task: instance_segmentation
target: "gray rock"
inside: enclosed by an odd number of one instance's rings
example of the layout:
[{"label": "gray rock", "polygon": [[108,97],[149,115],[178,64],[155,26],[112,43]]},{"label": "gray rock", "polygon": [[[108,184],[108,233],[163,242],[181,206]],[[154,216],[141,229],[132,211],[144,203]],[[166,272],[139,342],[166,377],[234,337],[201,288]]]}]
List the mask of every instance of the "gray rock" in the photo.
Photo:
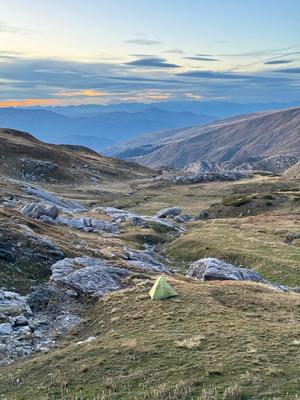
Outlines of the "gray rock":
[{"label": "gray rock", "polygon": [[4,323],[0,324],[0,336],[4,336],[11,335],[13,332],[12,324],[10,323]]},{"label": "gray rock", "polygon": [[298,231],[294,231],[296,232],[288,232],[286,235],[286,239],[288,242],[292,242],[293,240],[298,239],[300,238],[300,232]]},{"label": "gray rock", "polygon": [[20,315],[12,318],[12,322],[13,326],[24,326],[28,325],[28,320],[24,315]]},{"label": "gray rock", "polygon": [[49,303],[53,306],[58,303],[64,302],[64,297],[62,292],[56,286],[49,284],[42,284],[34,287],[28,297],[27,301],[29,305],[34,313],[47,311]]},{"label": "gray rock", "polygon": [[72,212],[83,211],[86,209],[80,203],[59,197],[55,195],[50,193],[43,189],[39,187],[25,186],[21,186],[21,189],[26,193],[39,199],[41,199],[45,202],[51,205],[55,205],[57,207],[61,210],[67,212]]},{"label": "gray rock", "polygon": [[194,217],[192,215],[188,214],[181,214],[176,216],[174,217],[176,218],[174,218],[177,222],[182,223],[190,221],[194,219]]},{"label": "gray rock", "polygon": [[39,326],[40,328],[42,324],[43,325],[45,326],[49,324],[48,319],[44,317],[45,318],[40,317],[42,318],[33,318],[29,319],[28,323],[31,330],[36,331]]},{"label": "gray rock", "polygon": [[215,258],[204,258],[206,259],[201,259],[193,263],[188,270],[186,276],[204,281],[209,280],[224,280],[247,281],[251,281],[265,283],[271,283],[254,271],[249,269],[241,268],[235,266],[231,264]]},{"label": "gray rock", "polygon": [[92,228],[96,231],[107,231],[113,233],[115,233],[119,231],[119,225],[115,223],[112,223],[94,219],[91,222],[91,224]]},{"label": "gray rock", "polygon": [[127,211],[111,207],[99,207],[93,210],[103,212],[111,216],[114,221],[118,223],[127,222],[131,223],[132,225],[149,227],[153,223],[167,227],[171,229],[177,229],[172,223],[171,221],[167,221],[156,216],[140,216],[134,213]]},{"label": "gray rock", "polygon": [[66,258],[56,263],[51,267],[52,273],[51,280],[58,286],[73,290],[82,295],[100,296],[107,292],[117,290],[121,288],[121,278],[126,276],[130,273],[128,270],[115,267],[111,267],[101,260],[89,257],[79,257],[77,258]]},{"label": "gray rock", "polygon": [[3,313],[7,314],[19,312],[17,313],[25,313],[30,314],[31,311],[29,306],[28,305],[26,300],[27,300],[25,296],[22,296],[17,293],[8,291],[0,290],[0,312]]},{"label": "gray rock", "polygon": [[56,220],[46,215],[43,215],[39,217],[39,220],[47,223],[52,225],[56,225],[57,224]]},{"label": "gray rock", "polygon": [[54,205],[50,205],[46,203],[40,202],[37,203],[35,202],[28,204],[21,208],[21,213],[29,218],[38,219],[42,216],[46,216],[51,218],[54,219],[59,215],[59,211],[58,207]]},{"label": "gray rock", "polygon": [[156,217],[160,218],[173,217],[177,216],[177,215],[181,214],[181,210],[182,211],[180,207],[173,207],[171,208],[166,208],[161,210],[157,212]]},{"label": "gray rock", "polygon": [[69,223],[69,219],[66,218],[59,215],[59,216],[55,218],[55,222],[58,224],[63,225],[68,225]]},{"label": "gray rock", "polygon": [[58,246],[50,239],[46,237],[38,236],[28,231],[29,232],[24,232],[28,239],[32,242],[37,246],[46,250],[48,254],[60,257],[60,258],[64,257],[64,253],[62,251],[59,246]]},{"label": "gray rock", "polygon": [[145,220],[148,224],[150,226],[154,224],[156,224],[162,226],[171,230],[178,230],[178,229],[174,224],[172,221],[161,218],[155,216],[153,217],[144,217]]},{"label": "gray rock", "polygon": [[14,329],[14,334],[15,332],[19,340],[21,338],[26,338],[27,336],[31,334],[31,330],[29,326],[28,325],[26,326],[19,326],[15,328]]},{"label": "gray rock", "polygon": [[138,250],[126,249],[126,251],[124,255],[124,258],[129,261],[129,263],[139,268],[152,271],[161,272],[170,272],[168,268],[168,267],[158,260],[156,255],[152,252],[149,250]]},{"label": "gray rock", "polygon": [[71,219],[68,223],[69,226],[76,229],[82,229],[86,227],[91,227],[91,220],[90,218],[82,217],[80,218],[75,218]]}]

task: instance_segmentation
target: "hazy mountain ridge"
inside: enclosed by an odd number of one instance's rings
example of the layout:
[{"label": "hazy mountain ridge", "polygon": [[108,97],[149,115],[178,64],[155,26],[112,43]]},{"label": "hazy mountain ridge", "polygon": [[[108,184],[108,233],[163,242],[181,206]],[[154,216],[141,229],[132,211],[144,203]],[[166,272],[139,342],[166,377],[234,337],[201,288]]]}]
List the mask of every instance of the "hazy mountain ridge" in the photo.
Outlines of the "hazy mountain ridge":
[{"label": "hazy mountain ridge", "polygon": [[[139,112],[131,113],[124,111],[120,111],[105,113],[101,113],[91,116],[69,117],[53,111],[37,109],[0,108],[0,126],[30,132],[40,139],[55,143],[65,143],[66,137],[72,136],[71,143],[85,145],[87,140],[82,137],[88,136],[115,141],[125,140],[137,135],[162,129],[169,129],[196,125],[206,123],[216,118],[204,115],[199,115],[189,112],[171,112],[162,110],[155,108],[148,108]],[[99,142],[94,145],[94,141],[90,140],[89,147],[98,150],[113,143],[103,143],[103,147]]]},{"label": "hazy mountain ridge", "polygon": [[[290,109],[247,115],[220,121],[200,127],[195,127],[178,132],[166,141],[162,147],[144,156],[132,158],[141,164],[158,168],[165,165],[177,168],[182,168],[191,163],[201,160],[207,160],[217,162],[230,162],[238,164],[254,161],[265,157],[280,156],[300,157],[300,107]],[[114,155],[119,155],[114,151]]]},{"label": "hazy mountain ridge", "polygon": [[[238,103],[230,101],[212,100],[208,101],[202,100],[194,100],[176,101],[173,100],[169,101],[164,101],[148,103],[121,103],[102,105],[83,104],[76,106],[59,106],[43,107],[43,109],[53,111],[66,116],[76,117],[77,116],[92,116],[99,113],[118,112],[122,111],[133,113],[144,111],[150,107],[158,108],[161,110],[175,112],[190,112],[198,114],[212,115],[218,118],[227,118],[238,115],[269,110],[272,110],[295,107],[299,105],[299,102],[269,102],[261,103],[257,102],[249,103]],[[35,107],[35,109],[41,109],[41,107]]]}]

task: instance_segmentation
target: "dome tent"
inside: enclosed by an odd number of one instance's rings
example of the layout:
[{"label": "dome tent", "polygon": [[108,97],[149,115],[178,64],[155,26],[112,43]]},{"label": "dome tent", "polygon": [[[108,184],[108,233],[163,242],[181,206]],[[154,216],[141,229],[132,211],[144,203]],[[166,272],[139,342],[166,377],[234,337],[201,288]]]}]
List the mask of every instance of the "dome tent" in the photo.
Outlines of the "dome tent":
[{"label": "dome tent", "polygon": [[156,300],[165,299],[170,297],[177,296],[177,292],[173,289],[171,285],[169,285],[165,278],[163,276],[159,276],[150,291],[149,294],[152,300]]}]

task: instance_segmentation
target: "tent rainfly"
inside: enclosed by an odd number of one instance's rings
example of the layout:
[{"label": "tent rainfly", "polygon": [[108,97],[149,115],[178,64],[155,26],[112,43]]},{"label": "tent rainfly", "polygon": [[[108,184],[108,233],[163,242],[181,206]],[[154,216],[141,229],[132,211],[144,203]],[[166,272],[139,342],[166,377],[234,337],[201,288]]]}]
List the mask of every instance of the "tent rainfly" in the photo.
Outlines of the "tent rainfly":
[{"label": "tent rainfly", "polygon": [[156,281],[151,289],[149,293],[151,299],[156,300],[165,299],[170,297],[177,296],[177,294],[175,290],[167,283],[166,279],[162,276],[160,276]]}]

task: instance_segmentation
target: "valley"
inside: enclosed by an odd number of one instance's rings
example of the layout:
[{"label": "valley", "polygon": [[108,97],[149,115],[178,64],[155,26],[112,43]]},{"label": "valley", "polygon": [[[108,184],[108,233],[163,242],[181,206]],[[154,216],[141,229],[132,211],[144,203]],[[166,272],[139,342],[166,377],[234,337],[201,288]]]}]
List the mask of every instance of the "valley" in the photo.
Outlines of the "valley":
[{"label": "valley", "polygon": [[[300,313],[299,179],[289,174],[270,174],[254,171],[232,180],[203,181],[190,183],[161,178],[166,174],[133,163],[104,157],[85,148],[49,145],[21,132],[1,130],[0,229],[0,333],[0,393],[4,399],[99,399],[103,400],[132,399],[207,399],[298,399],[300,363],[299,331]],[[148,293],[157,278],[161,273],[176,290],[179,296],[160,301],[151,300]],[[196,260],[205,260],[207,279],[189,277],[188,272]],[[45,172],[44,163],[55,163],[55,174]],[[210,264],[215,259],[222,260],[217,274]],[[172,171],[174,177],[182,171]],[[12,330],[3,334],[3,328]]]}]

